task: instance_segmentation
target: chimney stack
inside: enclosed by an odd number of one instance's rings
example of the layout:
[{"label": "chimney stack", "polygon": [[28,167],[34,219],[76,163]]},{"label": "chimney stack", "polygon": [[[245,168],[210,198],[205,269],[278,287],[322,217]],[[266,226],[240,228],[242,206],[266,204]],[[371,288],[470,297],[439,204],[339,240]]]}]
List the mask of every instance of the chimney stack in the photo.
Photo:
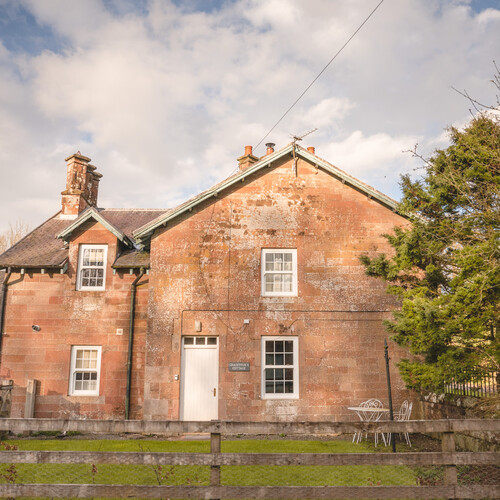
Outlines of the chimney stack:
[{"label": "chimney stack", "polygon": [[245,146],[245,154],[237,159],[239,166],[240,171],[242,171],[246,170],[249,166],[253,164],[259,160],[259,158],[253,155],[252,152],[252,146]]},{"label": "chimney stack", "polygon": [[307,146],[307,151],[311,153],[311,154],[315,154],[315,147],[309,146],[308,148]]},{"label": "chimney stack", "polygon": [[61,193],[62,197],[62,214],[64,215],[76,217],[85,209],[90,206],[97,206],[98,186],[100,179],[102,175],[96,171],[96,167],[90,164],[91,159],[83,156],[79,151],[65,159],[67,163],[67,170],[66,189]]},{"label": "chimney stack", "polygon": [[267,151],[266,150],[266,155],[268,155],[274,152],[274,148],[275,144],[273,143],[266,143]]}]

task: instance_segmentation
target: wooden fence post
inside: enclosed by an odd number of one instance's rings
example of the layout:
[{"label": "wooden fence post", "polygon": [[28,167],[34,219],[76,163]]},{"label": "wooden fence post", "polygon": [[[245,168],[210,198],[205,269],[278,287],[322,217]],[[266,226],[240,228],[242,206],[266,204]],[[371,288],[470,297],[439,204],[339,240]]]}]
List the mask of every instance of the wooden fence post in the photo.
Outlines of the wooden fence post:
[{"label": "wooden fence post", "polygon": [[[210,435],[210,453],[221,453],[221,434],[217,432],[212,432]],[[216,465],[212,465],[210,468],[210,486],[220,486],[220,466]]]},{"label": "wooden fence post", "polygon": [[[455,436],[453,431],[442,432],[442,452],[449,453],[453,453],[456,451],[455,444]],[[446,465],[444,472],[444,481],[445,485],[450,485],[457,486],[457,472],[456,465],[454,464],[452,465]]]}]

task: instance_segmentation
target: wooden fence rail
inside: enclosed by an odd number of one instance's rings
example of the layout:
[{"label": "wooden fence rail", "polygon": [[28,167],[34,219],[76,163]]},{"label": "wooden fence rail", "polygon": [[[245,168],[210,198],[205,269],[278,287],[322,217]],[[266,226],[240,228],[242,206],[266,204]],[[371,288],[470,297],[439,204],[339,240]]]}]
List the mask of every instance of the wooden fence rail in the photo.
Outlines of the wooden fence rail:
[{"label": "wooden fence rail", "polygon": [[[198,432],[211,432],[211,448],[209,453],[123,452],[35,451],[6,450],[0,452],[0,461],[4,464],[110,464],[160,466],[210,466],[210,484],[205,486],[182,485],[92,484],[0,484],[0,497],[103,498],[191,498],[214,499],[233,498],[237,499],[320,498],[499,498],[500,484],[459,484],[457,477],[457,466],[500,466],[500,452],[456,452],[454,442],[454,432],[473,431],[500,432],[500,420],[467,420],[384,422],[369,425],[362,422],[300,422],[296,423],[268,422],[253,423],[231,422],[163,422],[18,419],[0,419],[0,430],[17,432],[28,431],[74,431],[100,433],[143,432],[149,434],[172,434]],[[401,485],[389,486],[265,486],[221,485],[221,467],[244,466],[339,466],[382,466],[426,467],[435,466],[444,468],[444,483],[430,486]],[[367,453],[221,453],[221,434],[267,434],[308,435],[351,433],[361,430],[371,432],[429,432],[442,434],[443,452]]]},{"label": "wooden fence rail", "polygon": [[370,432],[404,432],[415,433],[472,432],[483,431],[500,432],[500,419],[488,420],[482,419],[452,420],[430,420],[361,422],[357,421],[349,422],[250,422],[216,421],[201,422],[124,420],[80,420],[58,419],[22,419],[10,418],[0,420],[0,431],[9,431],[16,433],[31,431],[36,432],[44,432],[48,431],[115,434],[124,433],[171,435],[189,433],[218,433],[226,435],[260,435],[278,434],[295,435],[316,435],[353,433],[360,430]]}]

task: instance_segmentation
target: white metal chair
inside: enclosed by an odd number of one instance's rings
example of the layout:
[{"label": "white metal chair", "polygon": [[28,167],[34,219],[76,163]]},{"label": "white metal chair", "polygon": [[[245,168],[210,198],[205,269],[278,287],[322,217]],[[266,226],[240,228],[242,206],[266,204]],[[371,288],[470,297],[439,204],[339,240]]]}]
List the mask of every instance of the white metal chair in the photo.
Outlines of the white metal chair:
[{"label": "white metal chair", "polygon": [[[383,408],[383,405],[381,401],[376,399],[370,399],[359,404],[359,408],[366,408],[366,411],[362,410],[356,411],[356,415],[357,414],[361,421],[369,422],[370,421],[377,421],[381,418],[382,412],[377,412],[376,409],[379,408]],[[362,431],[358,432],[355,432],[353,438],[353,442],[359,443],[362,438]],[[375,442],[376,447],[378,443],[378,432],[375,432],[374,440]],[[383,442],[386,446],[386,439],[383,433],[381,433]],[[365,438],[367,437],[367,433],[365,433]]]},{"label": "white metal chair", "polygon": [[[413,403],[406,400],[401,404],[400,410],[394,414],[394,421],[406,421],[410,420],[412,409]],[[401,434],[403,434],[405,438],[406,444],[411,447],[411,443],[408,431]],[[390,443],[392,436],[391,432],[388,435],[388,444]]]}]

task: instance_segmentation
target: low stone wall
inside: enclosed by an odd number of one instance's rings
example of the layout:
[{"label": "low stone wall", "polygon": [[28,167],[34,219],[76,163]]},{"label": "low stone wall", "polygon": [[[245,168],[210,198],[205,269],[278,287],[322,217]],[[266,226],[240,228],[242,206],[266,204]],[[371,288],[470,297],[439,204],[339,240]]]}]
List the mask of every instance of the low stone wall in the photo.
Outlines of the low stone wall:
[{"label": "low stone wall", "polygon": [[[460,396],[448,394],[440,394],[430,393],[420,396],[420,412],[423,419],[433,420],[442,419],[466,419],[489,418],[499,418],[500,414],[500,397],[497,396],[489,398],[478,398],[467,396]],[[500,451],[500,434],[493,432],[472,432],[464,434],[455,434],[457,448],[469,451]]]}]

